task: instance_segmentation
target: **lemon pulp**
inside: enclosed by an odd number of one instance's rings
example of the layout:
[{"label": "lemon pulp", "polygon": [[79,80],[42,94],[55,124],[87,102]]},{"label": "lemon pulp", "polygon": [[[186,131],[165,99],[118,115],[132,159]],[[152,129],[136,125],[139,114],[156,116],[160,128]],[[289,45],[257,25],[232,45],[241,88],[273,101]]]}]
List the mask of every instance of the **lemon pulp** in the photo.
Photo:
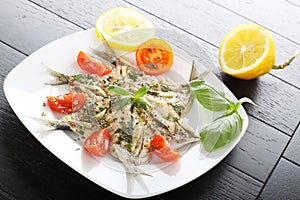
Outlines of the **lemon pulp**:
[{"label": "lemon pulp", "polygon": [[95,29],[96,27],[96,35],[100,38],[105,38],[110,45],[114,48],[121,50],[127,51],[131,51],[136,50],[137,46],[149,39],[154,37],[156,31],[155,27],[151,21],[142,14],[134,10],[135,9],[121,7],[117,7],[106,11],[99,16],[96,22]]},{"label": "lemon pulp", "polygon": [[273,39],[269,32],[264,28],[258,25],[252,24],[246,24],[237,27],[230,31],[223,39],[220,46],[219,53],[219,62],[221,67],[224,72],[230,75],[238,78],[247,80],[252,79],[265,74],[269,72],[274,64],[275,60],[275,44]]}]

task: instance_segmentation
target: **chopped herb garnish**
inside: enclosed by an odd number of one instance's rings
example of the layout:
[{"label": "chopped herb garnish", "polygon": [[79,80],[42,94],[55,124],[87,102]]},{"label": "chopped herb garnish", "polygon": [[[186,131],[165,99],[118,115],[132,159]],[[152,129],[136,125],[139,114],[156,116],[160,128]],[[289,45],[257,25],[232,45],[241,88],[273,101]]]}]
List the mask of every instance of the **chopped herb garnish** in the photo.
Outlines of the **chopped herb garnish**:
[{"label": "chopped herb garnish", "polygon": [[150,63],[148,64],[147,65],[147,66],[153,69],[156,69],[156,66],[154,64]]},{"label": "chopped herb garnish", "polygon": [[99,119],[99,124],[101,128],[105,128],[109,126],[111,124],[107,123],[109,122],[103,119],[101,119],[100,121]]},{"label": "chopped herb garnish", "polygon": [[130,76],[128,77],[134,81],[136,81],[137,77],[137,74],[133,73],[129,73],[128,75]]},{"label": "chopped herb garnish", "polygon": [[84,131],[81,129],[79,129],[79,134],[84,135]]},{"label": "chopped herb garnish", "polygon": [[90,128],[90,124],[88,123],[84,123],[83,128],[85,129]]},{"label": "chopped herb garnish", "polygon": [[80,80],[82,76],[81,74],[76,74],[78,75],[74,75],[71,77],[75,80]]},{"label": "chopped herb garnish", "polygon": [[179,114],[179,112],[180,114],[183,108],[183,106],[174,104],[172,104],[172,106],[175,112]]},{"label": "chopped herb garnish", "polygon": [[74,141],[80,141],[80,140],[79,136],[78,138],[74,139]]},{"label": "chopped herb garnish", "polygon": [[151,148],[152,151],[156,149],[156,146],[154,144]]},{"label": "chopped herb garnish", "polygon": [[94,76],[88,75],[87,74],[87,79],[92,79],[93,77]]},{"label": "chopped herb garnish", "polygon": [[132,143],[129,143],[124,146],[130,151],[133,146]]},{"label": "chopped herb garnish", "polygon": [[45,111],[44,113],[43,111],[41,114],[42,117],[45,117],[46,115]]},{"label": "chopped herb garnish", "polygon": [[76,148],[75,151],[79,151],[80,149],[81,148]]},{"label": "chopped herb garnish", "polygon": [[127,142],[131,142],[132,140],[132,135],[131,135],[124,133],[119,137],[119,139]]}]

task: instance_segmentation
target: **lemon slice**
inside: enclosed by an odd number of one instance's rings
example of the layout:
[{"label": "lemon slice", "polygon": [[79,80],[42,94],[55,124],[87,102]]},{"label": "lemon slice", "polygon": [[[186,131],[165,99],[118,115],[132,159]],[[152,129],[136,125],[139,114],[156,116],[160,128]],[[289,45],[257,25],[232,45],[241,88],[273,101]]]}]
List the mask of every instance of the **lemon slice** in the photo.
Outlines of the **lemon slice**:
[{"label": "lemon slice", "polygon": [[269,72],[272,68],[274,64],[275,60],[275,44],[273,39],[269,32],[264,28],[258,25],[252,24],[246,24],[237,27],[230,31],[223,39],[220,46],[219,53],[219,62],[222,69],[224,73],[228,74],[237,78],[248,80],[253,79],[257,77],[265,74]]},{"label": "lemon slice", "polygon": [[143,15],[133,9],[129,8],[120,7],[116,7],[106,11],[99,16],[96,22],[95,29],[96,27],[96,35],[100,38],[104,37],[111,46],[116,49],[127,51],[132,51],[136,49],[140,44],[154,37],[156,31],[155,27],[151,21]]}]

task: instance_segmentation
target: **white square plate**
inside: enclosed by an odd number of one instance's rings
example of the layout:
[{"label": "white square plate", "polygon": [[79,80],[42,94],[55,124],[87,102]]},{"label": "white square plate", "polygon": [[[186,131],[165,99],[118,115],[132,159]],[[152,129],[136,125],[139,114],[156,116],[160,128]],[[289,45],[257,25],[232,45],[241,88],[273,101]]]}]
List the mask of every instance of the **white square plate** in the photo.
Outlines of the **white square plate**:
[{"label": "white square plate", "polygon": [[[4,89],[7,99],[15,113],[26,127],[36,138],[36,139],[60,159],[72,168],[87,178],[104,188],[123,197],[132,198],[142,198],[157,195],[169,191],[185,184],[200,176],[209,170],[222,160],[236,145],[240,140],[247,128],[248,124],[248,118],[246,113],[242,106],[238,109],[243,119],[243,128],[239,137],[233,142],[210,154],[202,154],[199,150],[200,144],[191,145],[182,150],[183,155],[179,160],[174,163],[163,163],[158,161],[145,165],[139,167],[153,176],[151,177],[138,175],[134,177],[126,173],[122,164],[111,156],[106,156],[98,158],[93,157],[84,150],[80,142],[76,141],[65,132],[60,130],[41,132],[42,125],[29,117],[41,117],[41,113],[45,111],[47,119],[58,119],[60,116],[53,114],[49,109],[42,106],[46,96],[62,94],[67,92],[67,86],[53,86],[45,85],[51,78],[43,66],[44,64],[55,70],[63,73],[72,74],[80,73],[83,71],[76,67],[76,57],[79,50],[86,50],[92,47],[97,47],[99,42],[95,35],[95,30],[91,29],[72,34],[52,42],[41,48],[29,56],[13,69],[6,78],[4,84]],[[183,120],[198,132],[203,125],[212,121],[216,115],[206,110],[195,100],[190,111]],[[164,75],[176,80],[188,80],[191,64],[191,60],[181,55],[182,56],[175,55],[173,67]],[[218,78],[210,72],[204,80],[209,84],[214,86],[220,90],[225,91],[233,100],[237,100],[234,96]],[[202,67],[198,67],[199,73],[207,70]]]}]

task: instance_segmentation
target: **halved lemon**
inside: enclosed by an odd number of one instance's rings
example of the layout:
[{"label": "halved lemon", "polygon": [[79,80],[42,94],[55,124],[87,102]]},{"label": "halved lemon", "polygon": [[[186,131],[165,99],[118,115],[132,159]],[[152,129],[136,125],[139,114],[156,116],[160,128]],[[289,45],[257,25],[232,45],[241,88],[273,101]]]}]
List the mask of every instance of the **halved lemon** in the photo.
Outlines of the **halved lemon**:
[{"label": "halved lemon", "polygon": [[272,68],[274,64],[275,60],[276,53],[274,40],[268,31],[264,28],[258,25],[254,24],[246,24],[237,27],[230,31],[223,39],[220,45],[219,54],[219,63],[224,73],[228,74],[234,77],[247,80],[252,79],[265,74],[269,72]]},{"label": "halved lemon", "polygon": [[127,51],[132,51],[136,49],[140,44],[154,37],[156,29],[153,23],[147,18],[142,14],[130,8],[119,7],[115,7],[102,13],[98,18],[95,25],[96,31],[96,35],[100,38],[104,37],[111,46],[116,49]]}]

